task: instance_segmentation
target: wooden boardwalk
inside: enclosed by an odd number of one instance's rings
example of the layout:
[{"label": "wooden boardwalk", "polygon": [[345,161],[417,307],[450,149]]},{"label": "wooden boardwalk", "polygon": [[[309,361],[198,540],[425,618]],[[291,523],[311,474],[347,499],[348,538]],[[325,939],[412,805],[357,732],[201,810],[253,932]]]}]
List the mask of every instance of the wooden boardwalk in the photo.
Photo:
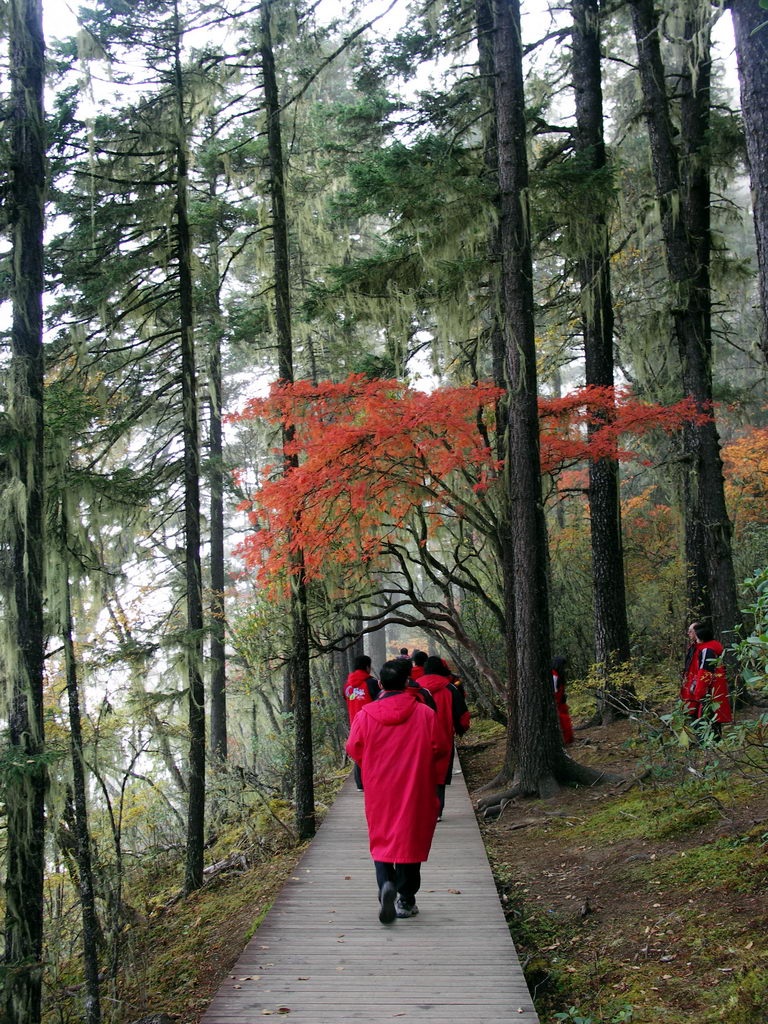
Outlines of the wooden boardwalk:
[{"label": "wooden boardwalk", "polygon": [[456,774],[447,793],[445,817],[439,822],[429,861],[423,864],[418,916],[383,925],[379,922],[375,874],[368,847],[362,795],[349,777],[317,834],[203,1018],[201,1024],[258,1024],[273,1014],[295,1024],[383,1024],[394,1021],[473,1022],[480,1024],[539,1024],[501,908],[462,774]]}]

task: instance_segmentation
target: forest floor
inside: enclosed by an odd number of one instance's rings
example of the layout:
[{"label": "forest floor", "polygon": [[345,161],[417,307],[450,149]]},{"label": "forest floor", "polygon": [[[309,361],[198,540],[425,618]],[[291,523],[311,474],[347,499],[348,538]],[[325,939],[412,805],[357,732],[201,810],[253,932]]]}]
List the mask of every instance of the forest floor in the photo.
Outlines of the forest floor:
[{"label": "forest floor", "polygon": [[[543,1024],[564,1020],[585,1024],[681,1024],[765,1024],[768,1020],[768,779],[763,753],[730,755],[642,741],[636,723],[623,721],[607,727],[579,730],[570,752],[576,760],[623,774],[627,784],[571,789],[548,801],[518,801],[507,805],[497,820],[480,823],[505,912]],[[491,737],[468,739],[460,755],[471,793],[493,777],[503,761],[504,743],[500,728]]]},{"label": "forest floor", "polygon": [[[747,762],[744,754],[715,753],[640,739],[638,724],[625,721],[608,727],[577,731],[571,753],[577,760],[619,772],[627,783],[569,790],[550,800],[510,802],[496,821],[479,820],[502,902],[542,1023],[612,1024],[768,1024],[768,767],[762,733]],[[121,983],[104,995],[117,1021],[130,1022],[164,1012],[163,1024],[196,1024],[305,848],[288,843],[279,828],[265,841],[268,816],[249,833],[257,838],[242,866],[220,873],[189,899],[177,900],[180,875],[143,870],[141,891],[130,893],[137,920],[123,936]],[[471,793],[495,775],[503,759],[503,731],[492,723],[477,721],[459,751]],[[71,988],[48,1004],[47,1022],[79,1020],[79,994]],[[319,787],[319,807],[330,805],[344,772]],[[222,837],[221,850],[246,849],[242,834]]]}]

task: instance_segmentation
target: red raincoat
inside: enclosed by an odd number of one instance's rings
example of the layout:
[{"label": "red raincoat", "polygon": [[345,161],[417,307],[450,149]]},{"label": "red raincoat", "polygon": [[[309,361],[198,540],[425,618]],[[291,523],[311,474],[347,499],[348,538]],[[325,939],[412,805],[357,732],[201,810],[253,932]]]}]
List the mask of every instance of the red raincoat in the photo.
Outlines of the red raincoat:
[{"label": "red raincoat", "polygon": [[[344,696],[347,703],[350,725],[359,711],[365,704],[370,703],[378,692],[378,684],[368,671],[361,669],[350,672],[344,687]],[[375,683],[374,695],[372,697],[369,681]]]},{"label": "red raincoat", "polygon": [[438,781],[441,785],[449,783],[452,769],[454,733],[458,732],[461,736],[470,726],[470,717],[463,699],[459,721],[454,720],[454,701],[455,687],[450,687],[450,678],[440,675],[422,675],[419,679],[419,685],[430,691],[435,702],[438,720],[438,725],[441,742],[446,752],[438,763]]},{"label": "red raincoat", "polygon": [[375,701],[364,706],[354,720],[346,746],[347,754],[360,766],[365,783],[365,806],[372,860],[392,863],[420,863],[427,860],[435,828],[438,811],[436,762],[445,753],[439,742],[436,713],[420,702],[412,692],[406,691],[386,691]]},{"label": "red raincoat", "polygon": [[561,684],[558,672],[552,669],[555,701],[564,745],[570,745],[574,739],[573,729],[568,706],[566,700],[565,686]]},{"label": "red raincoat", "polygon": [[716,663],[722,656],[724,646],[716,640],[696,644],[688,660],[680,695],[690,716],[698,719],[708,714],[707,710],[710,706],[714,722],[727,723],[733,720],[724,665]]}]

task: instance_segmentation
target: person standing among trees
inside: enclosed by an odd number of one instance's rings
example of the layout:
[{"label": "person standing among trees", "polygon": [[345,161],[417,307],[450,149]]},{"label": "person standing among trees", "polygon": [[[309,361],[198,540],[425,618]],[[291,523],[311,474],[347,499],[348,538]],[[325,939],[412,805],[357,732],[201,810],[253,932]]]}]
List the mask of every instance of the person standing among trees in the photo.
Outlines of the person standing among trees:
[{"label": "person standing among trees", "polygon": [[[371,658],[365,655],[360,655],[355,659],[353,671],[349,673],[344,689],[344,693],[351,727],[356,716],[362,707],[376,699],[380,691],[379,683],[371,673]],[[354,769],[355,784],[359,792],[363,790],[363,783],[359,765],[355,762]]]},{"label": "person standing among trees", "polygon": [[436,713],[424,704],[415,690],[407,686],[407,676],[397,661],[389,661],[381,668],[380,681],[382,691],[376,700],[363,706],[354,720],[346,746],[347,753],[361,769],[365,779],[365,807],[371,855],[374,861],[379,892],[379,920],[387,925],[397,918],[409,918],[419,913],[415,898],[421,883],[421,863],[428,859],[438,813],[436,793],[438,766],[447,754]]},{"label": "person standing among trees", "polygon": [[710,722],[715,740],[721,739],[722,724],[731,722],[733,718],[725,669],[722,663],[723,645],[714,638],[711,626],[706,622],[694,622],[688,628],[689,647],[687,652],[680,697],[696,728],[701,728]]},{"label": "person standing among trees", "polygon": [[554,696],[564,745],[570,745],[574,739],[573,728],[566,699],[566,671],[567,659],[563,656],[555,656],[552,662],[552,673],[554,688]]},{"label": "person standing among trees", "polygon": [[423,675],[419,678],[418,685],[429,691],[436,705],[439,728],[446,752],[439,764],[438,795],[440,807],[438,820],[441,820],[445,802],[445,787],[451,783],[454,754],[454,734],[462,735],[470,728],[470,715],[463,694],[450,680],[451,672],[444,660],[436,656],[429,656],[425,662]]}]

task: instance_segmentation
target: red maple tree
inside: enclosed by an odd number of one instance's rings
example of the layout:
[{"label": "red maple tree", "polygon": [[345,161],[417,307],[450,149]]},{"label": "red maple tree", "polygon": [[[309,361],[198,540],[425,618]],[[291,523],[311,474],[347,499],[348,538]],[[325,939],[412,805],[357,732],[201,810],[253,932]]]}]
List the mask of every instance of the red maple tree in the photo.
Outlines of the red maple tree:
[{"label": "red maple tree", "polygon": [[[428,525],[419,542],[423,545],[451,518],[463,518],[482,534],[494,528],[493,494],[500,481],[501,462],[495,457],[495,408],[505,393],[491,384],[441,388],[426,394],[397,381],[351,376],[340,382],[275,384],[267,397],[251,400],[233,420],[261,419],[282,427],[290,422],[295,430],[289,453],[297,454],[299,465],[282,475],[282,448],[276,467],[268,467],[252,497],[240,507],[249,514],[254,530],[237,549],[248,568],[255,569],[265,584],[285,583],[292,547],[301,546],[307,579],[320,577],[329,563],[370,568],[416,512]],[[626,440],[655,429],[674,430],[702,415],[688,399],[668,407],[639,402],[629,391],[609,388],[582,388],[563,397],[540,399],[542,471],[555,475],[593,458],[635,459],[636,454]],[[598,427],[587,436],[587,423]]]}]

